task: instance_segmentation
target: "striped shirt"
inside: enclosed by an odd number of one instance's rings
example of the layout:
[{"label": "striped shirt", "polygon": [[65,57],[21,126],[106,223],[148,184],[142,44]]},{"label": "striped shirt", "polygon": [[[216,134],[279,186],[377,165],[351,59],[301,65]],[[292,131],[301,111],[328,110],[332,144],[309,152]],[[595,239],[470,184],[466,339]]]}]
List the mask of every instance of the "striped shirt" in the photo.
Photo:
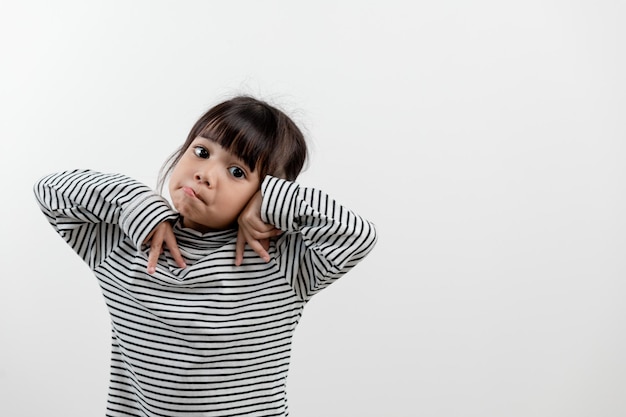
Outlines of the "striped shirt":
[{"label": "striped shirt", "polygon": [[[49,175],[36,183],[34,190],[42,211],[59,234],[91,268],[99,281],[112,321],[112,354],[107,416],[288,416],[286,382],[293,333],[307,301],[352,268],[371,251],[376,241],[376,233],[373,225],[336,202],[321,191],[269,176],[262,183],[262,219],[283,230],[283,234],[271,242],[269,250],[271,260],[267,263],[247,247],[241,267],[234,264],[237,230],[227,230],[205,233],[182,227],[179,216],[162,197],[145,185],[120,174],[105,174],[87,170],[76,170]],[[156,272],[150,276],[146,272],[149,247],[142,244],[150,232],[163,221],[175,222],[174,231],[178,245],[188,266],[180,269],[167,250],[160,256]]]}]

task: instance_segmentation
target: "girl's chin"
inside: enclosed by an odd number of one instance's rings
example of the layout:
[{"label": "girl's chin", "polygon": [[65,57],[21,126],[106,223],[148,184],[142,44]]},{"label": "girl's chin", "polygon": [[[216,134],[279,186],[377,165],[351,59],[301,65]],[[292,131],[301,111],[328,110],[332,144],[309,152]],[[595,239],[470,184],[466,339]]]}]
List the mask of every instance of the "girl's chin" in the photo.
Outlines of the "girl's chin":
[{"label": "girl's chin", "polygon": [[198,213],[195,206],[188,201],[185,201],[185,198],[179,199],[174,198],[172,200],[175,210],[179,213],[183,220],[182,224],[185,228],[189,228],[197,231],[203,233],[214,231],[236,228],[236,223],[237,219],[235,218],[230,221],[227,219],[221,219],[224,221],[218,221],[208,222],[203,219],[210,218],[210,212],[204,213],[204,217]]}]

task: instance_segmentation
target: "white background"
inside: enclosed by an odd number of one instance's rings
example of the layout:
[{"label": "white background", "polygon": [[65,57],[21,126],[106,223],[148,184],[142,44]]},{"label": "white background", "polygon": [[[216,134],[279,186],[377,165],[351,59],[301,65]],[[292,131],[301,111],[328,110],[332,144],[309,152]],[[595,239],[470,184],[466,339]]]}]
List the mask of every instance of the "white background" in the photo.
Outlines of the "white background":
[{"label": "white background", "polygon": [[104,416],[109,364],[109,319],[97,284],[91,273],[54,232],[37,209],[31,190],[34,181],[49,172],[81,167],[127,174],[154,186],[161,162],[182,143],[195,120],[210,106],[235,93],[252,93],[285,109],[304,128],[311,147],[311,163],[299,182],[320,188],[377,224],[380,240],[372,254],[352,272],[311,301],[296,332],[288,388],[292,417],[372,416],[487,417],[626,416],[626,192],[626,5],[617,1],[313,1],[54,1],[2,1],[0,9],[0,149],[1,165],[0,416]]}]

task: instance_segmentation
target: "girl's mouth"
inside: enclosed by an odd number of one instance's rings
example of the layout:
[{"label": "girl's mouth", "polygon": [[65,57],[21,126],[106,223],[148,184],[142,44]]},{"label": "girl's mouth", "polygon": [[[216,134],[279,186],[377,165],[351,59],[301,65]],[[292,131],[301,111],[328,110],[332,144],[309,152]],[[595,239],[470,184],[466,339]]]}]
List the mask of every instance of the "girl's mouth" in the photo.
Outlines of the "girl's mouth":
[{"label": "girl's mouth", "polygon": [[189,196],[195,198],[197,198],[197,196],[195,192],[192,188],[185,186],[183,187],[182,188],[183,192]]}]

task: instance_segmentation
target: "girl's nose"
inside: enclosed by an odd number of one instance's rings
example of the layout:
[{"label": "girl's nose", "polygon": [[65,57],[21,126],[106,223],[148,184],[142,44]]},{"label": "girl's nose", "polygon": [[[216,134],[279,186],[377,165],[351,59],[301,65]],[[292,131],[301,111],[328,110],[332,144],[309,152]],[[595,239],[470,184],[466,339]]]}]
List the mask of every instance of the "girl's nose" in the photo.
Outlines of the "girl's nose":
[{"label": "girl's nose", "polygon": [[215,177],[211,170],[209,169],[203,169],[197,171],[194,176],[195,181],[202,184],[206,185],[210,187],[214,186],[215,182]]}]

